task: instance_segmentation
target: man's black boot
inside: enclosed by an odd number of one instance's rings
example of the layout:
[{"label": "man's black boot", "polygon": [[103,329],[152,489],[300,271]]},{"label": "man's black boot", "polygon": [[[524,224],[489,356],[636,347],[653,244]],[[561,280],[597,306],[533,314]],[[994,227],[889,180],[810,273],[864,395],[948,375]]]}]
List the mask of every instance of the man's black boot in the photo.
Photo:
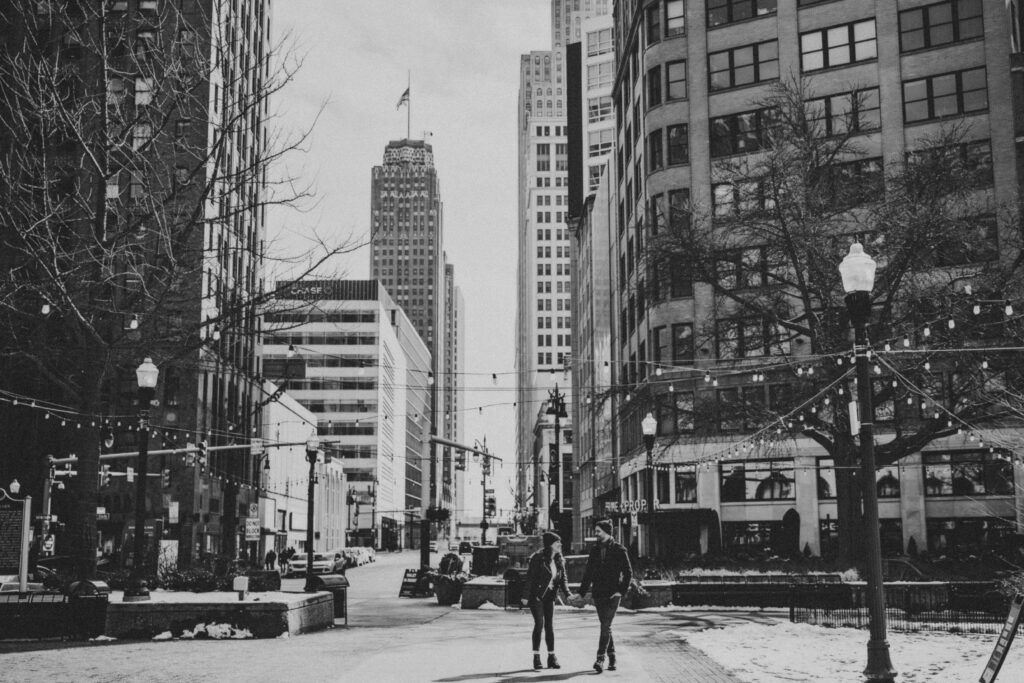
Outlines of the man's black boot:
[{"label": "man's black boot", "polygon": [[598,655],[594,664],[593,665],[594,670],[599,674],[603,672],[604,666],[604,662],[605,660],[604,655]]},{"label": "man's black boot", "polygon": [[537,670],[541,670],[543,668],[542,664],[542,660],[540,654],[533,654],[533,669]]},{"label": "man's black boot", "polygon": [[608,661],[607,670],[612,671],[616,670],[616,657],[615,653],[608,652]]},{"label": "man's black boot", "polygon": [[552,669],[559,669],[561,668],[558,662],[556,655],[553,653],[549,653],[547,660],[547,668]]}]

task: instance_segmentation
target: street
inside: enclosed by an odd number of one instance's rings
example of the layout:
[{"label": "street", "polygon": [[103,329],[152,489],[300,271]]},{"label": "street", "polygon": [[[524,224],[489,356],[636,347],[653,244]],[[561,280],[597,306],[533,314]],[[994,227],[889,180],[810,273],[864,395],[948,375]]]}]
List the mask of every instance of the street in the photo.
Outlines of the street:
[{"label": "street", "polygon": [[[483,681],[507,683],[522,681],[556,681],[591,675],[599,626],[594,610],[559,609],[555,617],[557,653],[563,668],[558,671],[530,669],[532,619],[527,611],[469,610],[438,606],[434,599],[397,598],[403,569],[417,565],[417,553],[379,553],[377,562],[350,569],[349,626],[286,639],[260,640],[81,643],[33,642],[3,643],[2,681],[250,681],[292,681],[298,677],[334,681]],[[738,680],[725,675],[717,664],[681,640],[680,635],[714,626],[748,622],[771,623],[783,618],[782,613],[689,611],[673,612],[620,613],[614,622],[620,669],[602,676],[623,681],[697,681],[701,683],[725,683]],[[288,579],[286,589],[301,589],[301,579]]]}]

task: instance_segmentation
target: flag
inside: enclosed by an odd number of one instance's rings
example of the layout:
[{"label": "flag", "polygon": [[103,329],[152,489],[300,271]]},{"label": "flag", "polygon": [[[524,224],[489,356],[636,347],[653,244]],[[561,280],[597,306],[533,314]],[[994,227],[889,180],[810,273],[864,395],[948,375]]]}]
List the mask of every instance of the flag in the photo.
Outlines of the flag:
[{"label": "flag", "polygon": [[403,104],[408,104],[410,96],[410,89],[407,87],[397,104],[396,109],[400,109]]}]

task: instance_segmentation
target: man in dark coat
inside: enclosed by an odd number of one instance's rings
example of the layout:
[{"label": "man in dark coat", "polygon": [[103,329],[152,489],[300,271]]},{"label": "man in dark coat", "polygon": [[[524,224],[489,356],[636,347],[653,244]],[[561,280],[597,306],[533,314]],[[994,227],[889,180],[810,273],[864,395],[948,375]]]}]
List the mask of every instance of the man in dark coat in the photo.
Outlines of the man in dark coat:
[{"label": "man in dark coat", "polygon": [[600,632],[597,657],[593,667],[597,673],[601,673],[605,665],[605,653],[608,655],[608,670],[616,670],[616,654],[611,625],[622,598],[627,592],[632,579],[632,571],[626,549],[614,540],[611,534],[612,526],[611,520],[601,520],[595,523],[595,532],[598,542],[591,550],[579,591],[579,596],[584,597],[588,591],[592,592],[600,623]]}]

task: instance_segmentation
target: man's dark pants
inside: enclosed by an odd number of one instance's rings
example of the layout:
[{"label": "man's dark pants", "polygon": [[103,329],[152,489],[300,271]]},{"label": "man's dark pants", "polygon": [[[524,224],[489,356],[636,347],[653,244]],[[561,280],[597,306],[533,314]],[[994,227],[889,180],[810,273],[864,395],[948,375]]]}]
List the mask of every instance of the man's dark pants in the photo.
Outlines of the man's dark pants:
[{"label": "man's dark pants", "polygon": [[597,656],[602,656],[606,653],[615,655],[615,647],[611,628],[612,622],[620,603],[621,597],[599,598],[595,596],[594,601],[600,623],[600,632]]}]

